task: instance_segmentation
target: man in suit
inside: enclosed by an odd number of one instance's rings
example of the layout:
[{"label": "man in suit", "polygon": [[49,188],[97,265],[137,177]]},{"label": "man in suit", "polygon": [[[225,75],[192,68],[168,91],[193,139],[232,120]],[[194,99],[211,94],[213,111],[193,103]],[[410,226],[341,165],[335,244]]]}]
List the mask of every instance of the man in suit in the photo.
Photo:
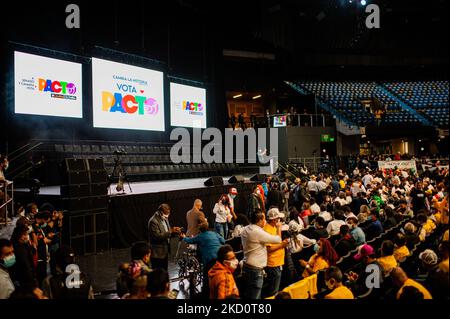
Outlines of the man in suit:
[{"label": "man in suit", "polygon": [[181,234],[181,229],[178,227],[171,227],[169,223],[169,217],[171,210],[170,206],[167,204],[161,204],[158,209],[148,222],[149,240],[152,249],[151,264],[153,269],[159,268],[168,269],[168,258],[170,251],[170,237]]}]

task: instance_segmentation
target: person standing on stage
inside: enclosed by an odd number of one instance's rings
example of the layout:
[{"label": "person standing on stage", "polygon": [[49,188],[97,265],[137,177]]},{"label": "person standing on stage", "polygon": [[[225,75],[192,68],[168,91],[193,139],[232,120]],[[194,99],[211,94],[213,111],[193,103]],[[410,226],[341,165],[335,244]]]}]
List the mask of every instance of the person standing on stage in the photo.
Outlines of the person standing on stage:
[{"label": "person standing on stage", "polygon": [[170,251],[170,238],[181,234],[181,229],[178,227],[171,227],[169,223],[169,216],[171,212],[171,207],[167,204],[161,204],[155,213],[150,219],[148,223],[149,236],[149,240],[152,252],[151,257],[151,261],[152,269],[161,268],[168,270],[168,258]]},{"label": "person standing on stage", "polygon": [[199,225],[201,221],[205,216],[203,212],[202,211],[202,202],[200,199],[196,199],[194,202],[193,208],[187,212],[186,216],[187,222],[187,230],[186,237],[193,237],[199,234]]}]

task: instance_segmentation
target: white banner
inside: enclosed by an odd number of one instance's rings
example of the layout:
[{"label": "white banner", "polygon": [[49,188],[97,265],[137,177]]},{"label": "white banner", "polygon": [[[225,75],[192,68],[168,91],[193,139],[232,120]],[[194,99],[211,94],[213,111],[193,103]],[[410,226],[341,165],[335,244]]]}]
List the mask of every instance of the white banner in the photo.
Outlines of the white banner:
[{"label": "white banner", "polygon": [[417,171],[416,165],[416,161],[415,160],[411,160],[407,161],[403,160],[404,161],[378,161],[378,168],[381,169],[399,169],[406,170],[413,169]]},{"label": "white banner", "polygon": [[434,171],[436,168],[436,166],[439,170],[444,169],[449,169],[449,165],[439,165],[435,166],[427,164],[421,164],[422,170],[425,171],[427,167],[428,169],[429,167],[430,171]]}]

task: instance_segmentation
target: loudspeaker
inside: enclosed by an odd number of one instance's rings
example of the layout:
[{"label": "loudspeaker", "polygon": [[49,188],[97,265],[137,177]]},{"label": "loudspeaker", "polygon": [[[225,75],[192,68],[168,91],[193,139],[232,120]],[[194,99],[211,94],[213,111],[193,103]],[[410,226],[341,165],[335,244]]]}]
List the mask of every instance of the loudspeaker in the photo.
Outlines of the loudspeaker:
[{"label": "loudspeaker", "polygon": [[266,174],[256,174],[250,178],[250,181],[257,182],[264,182],[265,178],[266,178]]},{"label": "loudspeaker", "polygon": [[224,182],[222,177],[220,176],[213,176],[204,182],[205,187],[206,186],[220,186],[224,185]]},{"label": "loudspeaker", "polygon": [[107,183],[107,174],[105,169],[101,170],[92,170],[88,173],[90,173],[90,179],[91,183]]},{"label": "loudspeaker", "polygon": [[67,175],[68,177],[68,184],[72,185],[75,184],[88,184],[90,183],[89,172],[87,171],[69,171]]},{"label": "loudspeaker", "polygon": [[239,183],[243,183],[244,181],[244,176],[242,175],[235,175],[231,177],[230,177],[228,181],[231,184]]},{"label": "loudspeaker", "polygon": [[88,158],[87,161],[88,169],[92,171],[98,171],[105,170],[105,168],[103,158]]},{"label": "loudspeaker", "polygon": [[87,169],[86,165],[86,161],[85,159],[67,158],[64,161],[65,167],[67,171],[84,171]]},{"label": "loudspeaker", "polygon": [[74,184],[76,185],[61,185],[61,194],[62,198],[68,198],[72,197],[73,198],[82,197],[86,197],[90,196],[90,189],[88,185],[78,185]]}]

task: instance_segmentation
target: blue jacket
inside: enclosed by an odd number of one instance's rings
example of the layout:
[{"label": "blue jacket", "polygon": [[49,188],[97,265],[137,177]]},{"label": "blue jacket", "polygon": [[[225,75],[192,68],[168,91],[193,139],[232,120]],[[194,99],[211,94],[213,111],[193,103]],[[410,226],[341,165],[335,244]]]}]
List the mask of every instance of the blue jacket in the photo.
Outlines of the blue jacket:
[{"label": "blue jacket", "polygon": [[215,232],[211,231],[203,232],[196,236],[191,238],[186,237],[183,239],[186,243],[191,244],[197,244],[197,248],[204,266],[207,266],[212,260],[217,258],[217,253],[219,248],[224,244],[225,244],[225,240],[222,236]]},{"label": "blue jacket", "polygon": [[363,230],[359,227],[357,227],[352,230],[351,229],[351,234],[355,241],[358,246],[364,244],[366,241],[365,234]]}]

